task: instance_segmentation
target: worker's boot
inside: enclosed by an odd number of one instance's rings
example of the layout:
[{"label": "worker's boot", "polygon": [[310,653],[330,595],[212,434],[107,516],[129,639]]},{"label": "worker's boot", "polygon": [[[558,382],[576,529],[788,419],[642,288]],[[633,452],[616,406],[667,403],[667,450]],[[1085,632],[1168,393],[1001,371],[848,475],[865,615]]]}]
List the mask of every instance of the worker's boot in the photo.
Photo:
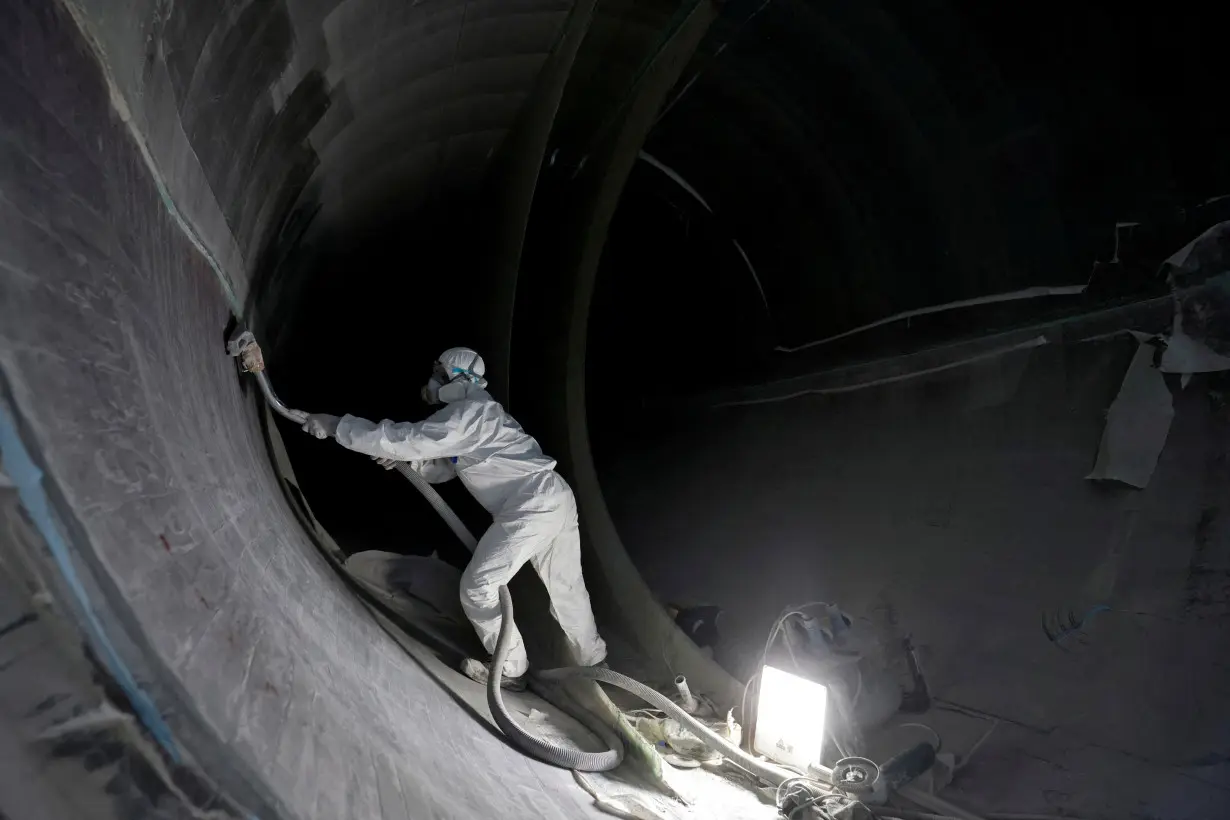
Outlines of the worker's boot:
[{"label": "worker's boot", "polygon": [[[471,658],[467,658],[461,664],[460,671],[472,680],[486,686],[490,676],[490,664]],[[526,689],[526,676],[510,677],[504,674],[501,678],[500,688],[507,690],[520,692]]]}]

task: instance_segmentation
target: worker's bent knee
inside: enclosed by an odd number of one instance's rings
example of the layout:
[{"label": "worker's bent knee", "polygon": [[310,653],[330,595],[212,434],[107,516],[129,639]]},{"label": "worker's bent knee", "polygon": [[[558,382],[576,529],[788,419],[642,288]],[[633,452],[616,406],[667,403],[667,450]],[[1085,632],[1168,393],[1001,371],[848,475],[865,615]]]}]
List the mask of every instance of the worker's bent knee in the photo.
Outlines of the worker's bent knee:
[{"label": "worker's bent knee", "polygon": [[499,604],[498,591],[496,585],[477,582],[463,575],[460,585],[460,597],[463,607],[482,610],[498,608]]}]

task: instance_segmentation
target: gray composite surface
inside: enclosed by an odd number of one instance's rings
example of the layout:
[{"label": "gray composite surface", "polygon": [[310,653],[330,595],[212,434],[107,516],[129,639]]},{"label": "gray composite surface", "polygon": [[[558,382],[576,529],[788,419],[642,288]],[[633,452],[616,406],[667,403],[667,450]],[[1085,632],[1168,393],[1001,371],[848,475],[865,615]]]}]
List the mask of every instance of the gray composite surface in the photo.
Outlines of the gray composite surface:
[{"label": "gray composite surface", "polygon": [[[37,456],[45,476],[24,489],[48,496],[69,549],[66,559],[99,597],[94,605],[105,629],[131,628],[149,641],[148,663],[137,666],[126,644],[117,647],[118,663],[128,663],[132,687],[149,699],[168,731],[167,748],[184,761],[200,751],[182,744],[184,733],[204,731],[226,744],[226,766],[253,771],[262,784],[237,811],[263,817],[578,817],[594,811],[568,772],[531,761],[477,721],[385,633],[353,597],[297,524],[270,463],[254,398],[223,350],[223,335],[232,310],[218,276],[177,225],[126,124],[112,107],[104,76],[69,14],[57,4],[16,1],[0,12],[0,91],[4,113],[0,142],[0,354],[9,431]],[[243,154],[230,147],[198,158],[212,174]],[[248,209],[226,214],[240,238],[260,232]],[[232,167],[231,185],[248,178]]]},{"label": "gray composite surface", "polygon": [[[995,718],[1001,722],[945,796],[984,811],[1050,813],[1081,817],[1190,819],[1224,817],[1230,802],[1227,725],[1230,531],[1224,520],[1230,489],[1230,427],[1224,374],[1196,375],[1186,389],[1170,378],[1174,419],[1147,489],[1089,480],[1110,407],[1139,344],[1127,333],[1081,341],[1050,332],[1049,343],[926,376],[851,391],[705,410],[687,404],[686,435],[664,436],[604,459],[604,492],[626,544],[648,582],[666,599],[722,605],[723,654],[730,664],[757,658],[770,625],[784,606],[820,599],[837,602],[869,629],[888,605],[919,649],[932,696],[944,702],[919,720],[940,730],[949,751],[964,755]],[[871,747],[888,755],[914,735],[901,729]],[[674,429],[665,406],[658,423]],[[759,398],[790,393],[764,389]]]}]

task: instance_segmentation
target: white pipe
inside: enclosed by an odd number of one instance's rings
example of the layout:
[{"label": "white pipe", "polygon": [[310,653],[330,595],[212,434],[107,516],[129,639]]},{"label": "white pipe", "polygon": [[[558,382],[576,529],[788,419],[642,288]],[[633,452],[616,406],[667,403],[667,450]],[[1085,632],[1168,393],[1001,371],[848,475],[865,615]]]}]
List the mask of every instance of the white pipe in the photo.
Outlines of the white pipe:
[{"label": "white pipe", "polygon": [[685,676],[679,675],[674,679],[674,684],[681,700],[681,707],[690,714],[694,713],[698,708],[698,704],[689,687]]},{"label": "white pipe", "polygon": [[809,395],[837,395],[918,378],[958,368],[1018,351],[1039,347],[1048,343],[1047,337],[1041,336],[1013,345],[995,349],[956,361],[933,367],[859,383],[829,388],[804,389],[783,395],[762,398],[725,401],[710,406],[714,408],[748,406],[786,401]]},{"label": "white pipe", "polygon": [[1010,292],[979,297],[906,311],[827,337],[793,347],[778,346],[775,351],[785,353],[793,353],[819,346],[885,325],[905,319],[952,310],[988,304],[1043,297],[1080,295],[1088,288],[1087,284],[1077,286],[1045,286],[1033,287]]},{"label": "white pipe", "polygon": [[250,371],[255,377],[268,405],[276,412],[286,418],[297,423],[302,424],[306,422],[308,416],[306,412],[289,408],[280,400],[273,390],[267,374],[263,369],[258,371]]}]

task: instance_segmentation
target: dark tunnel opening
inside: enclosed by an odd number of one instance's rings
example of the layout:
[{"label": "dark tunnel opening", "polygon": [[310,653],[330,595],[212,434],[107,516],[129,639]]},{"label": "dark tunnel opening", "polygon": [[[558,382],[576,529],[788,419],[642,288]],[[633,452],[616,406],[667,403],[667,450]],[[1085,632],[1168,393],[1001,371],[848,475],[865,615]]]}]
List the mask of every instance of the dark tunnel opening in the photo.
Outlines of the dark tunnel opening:
[{"label": "dark tunnel opening", "polygon": [[[133,4],[122,15],[94,0],[11,4],[3,19],[0,271],[0,432],[4,432],[0,680],[34,752],[9,770],[49,786],[16,811],[0,796],[6,816],[58,816],[80,773],[56,767],[101,747],[118,816],[149,817],[175,800],[243,817],[597,816],[568,775],[525,760],[453,692],[440,659],[397,645],[322,553],[309,513],[346,554],[376,549],[466,564],[468,553],[400,477],[264,413],[254,386],[221,352],[220,336],[237,315],[257,333],[280,398],[301,410],[412,420],[428,414],[418,389],[443,348],[470,344],[487,355],[495,394],[556,457],[582,503],[590,581],[602,623],[667,680],[681,670],[734,706],[783,607],[823,598],[887,646],[911,640],[935,698],[927,718],[959,754],[972,754],[987,723],[999,727],[951,792],[982,810],[1185,819],[1225,813],[1225,648],[1227,385],[1217,357],[1191,371],[1157,373],[1168,343],[1189,338],[1226,357],[1224,253],[1171,255],[1230,216],[1217,30],[1195,8],[1142,12],[1114,6],[997,9],[961,2],[879,3],[482,0]],[[1168,424],[1143,486],[1087,480],[1143,345],[1155,345],[1153,412],[1139,430]],[[46,687],[21,629],[57,618],[89,651]],[[716,669],[660,610],[662,602],[724,609]],[[84,714],[123,726],[50,751],[44,740]],[[489,519],[456,482],[439,490],[476,533]],[[893,751],[893,729],[864,739],[871,755]],[[681,46],[706,10],[714,12],[694,50]]]}]

